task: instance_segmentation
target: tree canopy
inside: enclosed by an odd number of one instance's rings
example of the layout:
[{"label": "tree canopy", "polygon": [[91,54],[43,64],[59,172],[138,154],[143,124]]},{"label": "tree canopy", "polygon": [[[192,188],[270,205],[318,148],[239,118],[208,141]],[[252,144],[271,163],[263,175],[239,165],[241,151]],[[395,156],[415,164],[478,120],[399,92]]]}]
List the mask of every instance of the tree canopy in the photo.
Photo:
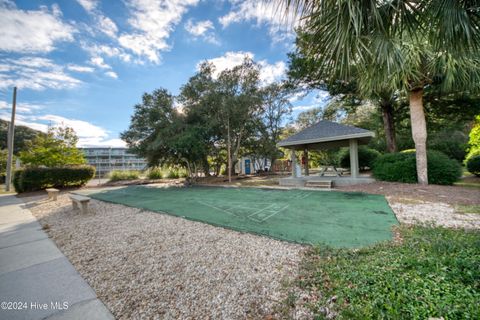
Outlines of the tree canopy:
[{"label": "tree canopy", "polygon": [[85,164],[86,162],[84,155],[76,146],[78,141],[75,131],[71,128],[67,127],[49,127],[47,134],[38,135],[31,141],[26,142],[26,149],[19,153],[19,157],[23,164],[29,166],[37,166],[54,167]]},{"label": "tree canopy", "polygon": [[[13,152],[17,155],[20,151],[24,150],[28,147],[26,146],[28,141],[32,141],[37,135],[44,135],[44,133],[40,131],[35,130],[28,127],[24,126],[15,125],[14,142],[14,148]],[[8,128],[9,122],[0,119],[0,149],[7,149],[7,144]]]},{"label": "tree canopy", "polygon": [[227,173],[235,164],[241,155],[252,154],[273,160],[279,157],[279,152],[276,146],[287,115],[290,113],[289,90],[282,84],[265,85],[260,83],[259,74],[259,66],[248,57],[241,64],[228,69],[217,72],[212,64],[206,62],[200,66],[198,72],[194,75],[181,88],[180,93],[176,98],[165,89],[159,89],[150,94],[144,94],[141,104],[136,105],[129,129],[122,133],[121,137],[135,153],[147,158],[150,166],[169,164],[181,165],[187,169],[192,178],[201,170],[207,175],[211,172],[210,167],[218,174],[221,166],[226,163]]}]

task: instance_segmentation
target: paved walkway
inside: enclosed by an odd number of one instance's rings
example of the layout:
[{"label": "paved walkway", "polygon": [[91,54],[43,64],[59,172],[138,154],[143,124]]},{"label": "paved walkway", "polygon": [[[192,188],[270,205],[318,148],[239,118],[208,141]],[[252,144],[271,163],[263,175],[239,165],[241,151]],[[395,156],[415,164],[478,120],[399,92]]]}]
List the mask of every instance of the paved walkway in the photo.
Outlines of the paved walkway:
[{"label": "paved walkway", "polygon": [[[47,236],[29,210],[23,208],[23,202],[19,199],[12,195],[0,195],[0,319],[113,319],[112,315],[97,297],[95,293],[51,240]],[[9,306],[13,310],[8,310]]]}]

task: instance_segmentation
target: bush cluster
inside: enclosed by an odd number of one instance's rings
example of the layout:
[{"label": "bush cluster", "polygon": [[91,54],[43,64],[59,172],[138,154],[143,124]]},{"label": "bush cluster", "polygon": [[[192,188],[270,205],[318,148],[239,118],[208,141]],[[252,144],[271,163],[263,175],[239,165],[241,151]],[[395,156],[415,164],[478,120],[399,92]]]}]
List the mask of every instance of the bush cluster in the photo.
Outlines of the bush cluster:
[{"label": "bush cluster", "polygon": [[134,180],[139,178],[140,173],[139,171],[131,170],[112,170],[108,175],[109,181]]},{"label": "bush cluster", "polygon": [[450,158],[461,162],[465,159],[466,153],[466,149],[468,145],[468,136],[460,131],[444,130],[432,136],[428,144],[429,149],[439,151],[445,154]]},{"label": "bush cluster", "polygon": [[158,167],[153,167],[148,170],[147,175],[148,179],[162,179],[163,176],[162,169]]},{"label": "bush cluster", "polygon": [[165,170],[162,172],[164,178],[171,179],[183,178],[188,176],[187,171],[184,169],[169,168]]},{"label": "bush cluster", "polygon": [[[373,164],[377,158],[381,155],[377,150],[365,147],[366,146],[361,146],[358,148],[358,152],[359,164],[360,170],[364,170],[368,168],[372,168]],[[350,156],[349,149],[341,149],[339,156],[339,163],[342,168],[350,168]]]},{"label": "bush cluster", "polygon": [[41,167],[31,167],[15,171],[13,178],[13,183],[16,191],[19,193],[23,192],[41,190],[50,187],[56,187],[60,188],[65,187],[81,186],[85,184],[95,176],[95,169],[93,166],[83,165],[82,166],[62,167],[55,167],[51,168]]},{"label": "bush cluster", "polygon": [[480,176],[480,152],[476,153],[478,154],[474,154],[467,159],[466,163],[466,167],[469,172],[477,176]]},{"label": "bush cluster", "polygon": [[[402,152],[386,154],[381,156],[373,163],[373,174],[376,179],[385,181],[389,181],[409,183],[417,183],[416,160],[416,156],[415,152]],[[456,161],[449,158],[443,153],[436,151],[428,151],[427,157],[428,159],[428,179],[431,184],[451,185],[460,178],[462,173],[460,164]]]}]

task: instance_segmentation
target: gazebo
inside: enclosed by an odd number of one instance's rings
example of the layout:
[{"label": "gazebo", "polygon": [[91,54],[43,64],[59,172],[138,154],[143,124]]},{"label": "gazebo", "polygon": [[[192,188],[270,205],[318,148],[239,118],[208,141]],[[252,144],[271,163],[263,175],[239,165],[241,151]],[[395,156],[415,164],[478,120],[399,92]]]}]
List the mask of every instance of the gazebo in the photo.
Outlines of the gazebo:
[{"label": "gazebo", "polygon": [[[373,182],[375,180],[367,176],[360,176],[359,172],[358,151],[358,145],[363,144],[367,144],[371,138],[375,136],[374,132],[360,128],[341,124],[325,120],[323,120],[279,142],[276,146],[290,149],[293,151],[303,151],[303,158],[305,163],[303,175],[299,171],[295,152],[291,152],[292,169],[292,173],[291,177],[280,179],[280,185],[300,186],[298,187],[319,185],[324,182],[334,186],[348,185]],[[308,156],[309,150],[322,150],[348,146],[350,149],[350,175],[348,176],[337,173],[333,176],[325,176],[324,171],[319,175],[309,175]]]}]

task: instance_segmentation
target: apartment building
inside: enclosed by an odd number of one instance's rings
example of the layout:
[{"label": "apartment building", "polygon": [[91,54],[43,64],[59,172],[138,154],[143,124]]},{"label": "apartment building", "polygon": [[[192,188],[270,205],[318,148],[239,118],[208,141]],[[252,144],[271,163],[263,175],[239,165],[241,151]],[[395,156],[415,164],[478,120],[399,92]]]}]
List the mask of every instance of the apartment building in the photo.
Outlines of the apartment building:
[{"label": "apartment building", "polygon": [[128,152],[128,149],[124,148],[92,147],[94,148],[81,148],[85,155],[85,157],[88,163],[96,168],[96,175],[100,177],[105,177],[111,170],[144,170],[147,164],[146,160]]}]

